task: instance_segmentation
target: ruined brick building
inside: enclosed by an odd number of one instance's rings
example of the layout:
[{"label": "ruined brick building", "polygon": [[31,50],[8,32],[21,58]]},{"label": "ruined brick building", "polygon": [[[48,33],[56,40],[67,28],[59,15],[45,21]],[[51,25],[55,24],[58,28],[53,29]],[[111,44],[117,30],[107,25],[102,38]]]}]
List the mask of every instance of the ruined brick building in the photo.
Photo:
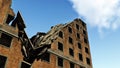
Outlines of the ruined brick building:
[{"label": "ruined brick building", "polygon": [[47,67],[52,68],[92,68],[92,61],[91,56],[89,43],[88,38],[86,25],[83,21],[79,19],[75,19],[75,20],[66,24],[59,24],[55,26],[51,27],[50,31],[46,32],[48,33],[39,32],[31,38],[30,39],[28,38],[26,33],[24,30],[26,27],[22,18],[21,14],[18,12],[16,16],[11,8],[11,0],[0,0],[0,68],[49,68]]}]

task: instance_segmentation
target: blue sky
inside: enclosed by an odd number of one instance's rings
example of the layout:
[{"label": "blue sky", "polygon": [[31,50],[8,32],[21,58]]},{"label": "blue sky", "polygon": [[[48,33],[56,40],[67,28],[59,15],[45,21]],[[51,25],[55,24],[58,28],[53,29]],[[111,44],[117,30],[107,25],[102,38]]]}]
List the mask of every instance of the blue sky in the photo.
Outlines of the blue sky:
[{"label": "blue sky", "polygon": [[27,26],[26,31],[29,37],[33,36],[35,34],[40,31],[41,32],[46,32],[53,26],[57,24],[70,22],[76,18],[82,18],[87,24],[89,39],[91,50],[93,66],[95,68],[120,68],[120,58],[119,60],[120,54],[119,55],[120,50],[120,46],[119,45],[120,39],[119,37],[120,33],[119,29],[120,25],[120,13],[119,0],[90,0],[92,1],[84,0],[34,0],[36,1],[30,0],[13,0],[13,2],[12,7],[15,12],[20,11],[22,15],[26,25]]}]

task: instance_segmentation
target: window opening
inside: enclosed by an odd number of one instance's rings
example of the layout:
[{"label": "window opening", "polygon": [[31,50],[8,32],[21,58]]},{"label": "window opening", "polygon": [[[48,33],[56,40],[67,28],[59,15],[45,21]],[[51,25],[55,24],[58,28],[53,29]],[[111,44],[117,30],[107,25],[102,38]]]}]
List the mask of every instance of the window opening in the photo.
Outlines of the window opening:
[{"label": "window opening", "polygon": [[59,33],[59,37],[63,38],[63,32],[60,31]]},{"label": "window opening", "polygon": [[5,68],[5,64],[7,59],[7,57],[0,55],[0,68]]},{"label": "window opening", "polygon": [[4,45],[8,47],[10,47],[12,39],[12,37],[6,34],[2,33],[0,40],[0,44]]},{"label": "window opening", "polygon": [[84,38],[84,41],[87,45],[88,42],[86,38]]},{"label": "window opening", "polygon": [[91,65],[90,64],[90,60],[91,59],[87,58],[86,59],[87,64]]},{"label": "window opening", "polygon": [[82,48],[80,43],[78,43],[78,48],[81,49]]},{"label": "window opening", "polygon": [[68,27],[68,30],[71,34],[72,32],[72,28],[70,27]]},{"label": "window opening", "polygon": [[59,42],[58,43],[58,49],[62,51],[63,51],[63,44]]},{"label": "window opening", "polygon": [[79,29],[79,25],[77,24],[76,24],[76,29],[80,30]]},{"label": "window opening", "polygon": [[89,54],[89,52],[88,48],[85,47],[85,52]]},{"label": "window opening", "polygon": [[58,58],[58,66],[63,67],[63,59],[59,57]]},{"label": "window opening", "polygon": [[69,48],[69,53],[71,56],[75,56],[74,55],[73,49]]},{"label": "window opening", "polygon": [[81,55],[79,52],[79,60],[83,61],[82,53]]},{"label": "window opening", "polygon": [[74,68],[74,63],[70,62],[70,68]]},{"label": "window opening", "polygon": [[87,34],[85,30],[83,30],[83,34],[86,35]]},{"label": "window opening", "polygon": [[80,36],[78,32],[77,34],[77,38],[81,39],[80,38]]},{"label": "window opening", "polygon": [[73,44],[73,40],[70,36],[69,39],[69,43]]}]

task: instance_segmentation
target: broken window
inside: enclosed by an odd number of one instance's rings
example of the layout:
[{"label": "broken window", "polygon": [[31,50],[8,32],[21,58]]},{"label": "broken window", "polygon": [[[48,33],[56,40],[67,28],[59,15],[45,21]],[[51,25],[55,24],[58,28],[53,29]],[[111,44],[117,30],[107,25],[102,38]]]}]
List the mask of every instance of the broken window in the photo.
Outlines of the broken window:
[{"label": "broken window", "polygon": [[74,63],[70,62],[70,68],[74,68]]},{"label": "broken window", "polygon": [[73,49],[69,48],[69,53],[71,56],[75,56],[74,55]]},{"label": "broken window", "polygon": [[76,29],[80,30],[79,29],[79,25],[77,24],[76,24]]},{"label": "broken window", "polygon": [[26,62],[27,63],[23,62],[21,64],[21,68],[30,68],[32,66]]},{"label": "broken window", "polygon": [[63,59],[59,57],[58,58],[58,66],[63,67]]},{"label": "broken window", "polygon": [[72,33],[72,29],[73,28],[69,27],[68,28],[69,33]]},{"label": "broken window", "polygon": [[86,59],[87,64],[91,65],[90,64],[90,60],[91,59],[87,58]]},{"label": "broken window", "polygon": [[50,53],[45,53],[44,56],[46,58],[41,59],[48,62],[50,62]]},{"label": "broken window", "polygon": [[79,60],[83,61],[82,53],[81,55],[79,52]]},{"label": "broken window", "polygon": [[80,36],[78,32],[77,34],[77,38],[81,39],[80,38]]},{"label": "broken window", "polygon": [[62,51],[63,51],[63,44],[59,42],[58,43],[58,49]]},{"label": "broken window", "polygon": [[7,57],[0,55],[0,68],[5,68],[5,64],[7,59]]},{"label": "broken window", "polygon": [[10,47],[12,39],[12,37],[6,34],[2,33],[0,40],[0,44],[4,45],[8,47]]},{"label": "broken window", "polygon": [[8,16],[6,20],[6,23],[9,24],[10,24],[10,23],[14,18],[15,17],[9,14],[8,15]]},{"label": "broken window", "polygon": [[78,43],[78,48],[81,49],[81,45],[82,44]]},{"label": "broken window", "polygon": [[89,54],[89,52],[88,48],[85,47],[85,52]]},{"label": "broken window", "polygon": [[69,39],[69,43],[73,44],[73,40],[70,36]]},{"label": "broken window", "polygon": [[59,37],[63,38],[63,32],[61,30],[59,33]]}]

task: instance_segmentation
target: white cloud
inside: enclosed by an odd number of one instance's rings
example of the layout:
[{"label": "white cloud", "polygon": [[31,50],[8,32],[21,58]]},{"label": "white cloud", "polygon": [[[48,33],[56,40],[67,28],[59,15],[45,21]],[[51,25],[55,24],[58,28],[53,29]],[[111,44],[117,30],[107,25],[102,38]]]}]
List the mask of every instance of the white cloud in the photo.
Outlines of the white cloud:
[{"label": "white cloud", "polygon": [[120,25],[120,1],[118,0],[70,0],[71,3],[72,1],[73,7],[77,13],[78,13],[80,17],[84,17],[85,18],[85,22],[90,24],[91,26],[98,27],[99,32],[103,32],[103,29],[109,29],[114,30],[118,29],[118,28]]}]

